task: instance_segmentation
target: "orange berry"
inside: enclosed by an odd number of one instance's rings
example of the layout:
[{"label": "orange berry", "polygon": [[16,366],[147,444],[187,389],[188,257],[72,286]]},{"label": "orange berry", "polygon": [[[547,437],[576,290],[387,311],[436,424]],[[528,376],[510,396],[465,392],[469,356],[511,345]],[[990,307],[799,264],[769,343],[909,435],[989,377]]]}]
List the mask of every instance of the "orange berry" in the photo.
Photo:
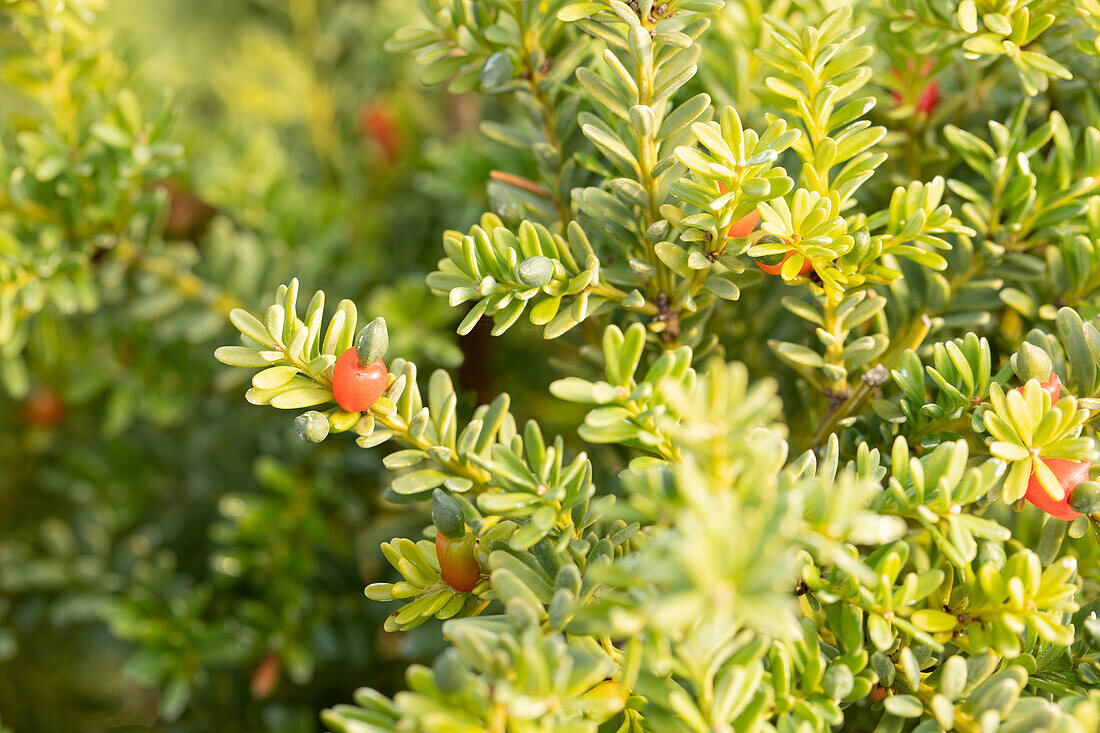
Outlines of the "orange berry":
[{"label": "orange berry", "polygon": [[362,412],[368,410],[385,391],[388,379],[387,368],[382,360],[378,359],[364,366],[360,364],[359,356],[355,348],[349,348],[340,355],[333,369],[332,384],[334,398],[341,409],[347,412]]},{"label": "orange berry", "polygon": [[1046,513],[1056,518],[1069,521],[1077,518],[1081,514],[1070,507],[1069,501],[1073,488],[1089,479],[1090,462],[1080,462],[1054,458],[1042,460],[1054,474],[1064,491],[1062,500],[1055,500],[1043,487],[1034,471],[1031,474],[1025,495],[1025,499]]},{"label": "orange berry", "polygon": [[470,592],[480,582],[481,570],[476,558],[474,537],[468,534],[458,539],[451,538],[441,532],[437,532],[435,542],[437,558],[439,562],[441,579],[457,591]]}]

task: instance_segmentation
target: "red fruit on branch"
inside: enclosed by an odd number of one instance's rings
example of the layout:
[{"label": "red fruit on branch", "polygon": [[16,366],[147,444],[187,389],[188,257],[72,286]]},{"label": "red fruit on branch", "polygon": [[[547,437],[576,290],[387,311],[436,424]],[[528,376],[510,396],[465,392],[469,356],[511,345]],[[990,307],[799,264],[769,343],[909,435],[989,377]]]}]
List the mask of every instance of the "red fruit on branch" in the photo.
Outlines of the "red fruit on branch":
[{"label": "red fruit on branch", "polygon": [[359,128],[361,133],[378,148],[386,162],[391,165],[395,163],[399,157],[402,145],[402,133],[396,118],[388,106],[376,101],[365,103],[360,112],[359,121]]},{"label": "red fruit on branch", "polygon": [[[914,105],[914,109],[919,113],[930,115],[938,105],[941,98],[938,81],[932,78],[920,92]],[[933,59],[928,59],[922,66],[919,76],[923,79],[927,79],[935,65]],[[904,98],[901,92],[896,90],[891,93],[893,98],[898,105],[903,104]],[[906,65],[910,74],[914,73],[915,67],[913,60],[909,60]],[[892,74],[900,80],[903,78],[901,74],[897,69],[893,69]]]},{"label": "red fruit on branch", "polygon": [[761,217],[757,211],[754,211],[749,214],[733,222],[725,234],[724,239],[735,238],[741,238],[749,236],[755,228],[759,222]]},{"label": "red fruit on branch", "polygon": [[[765,262],[760,258],[756,259],[756,264],[760,269],[769,274],[779,276],[783,266],[790,258],[796,254],[793,249],[787,251],[779,262],[770,264]],[[797,274],[801,276],[809,274],[813,269],[812,265],[808,259],[804,259],[802,265]]]},{"label": "red fruit on branch", "polygon": [[[754,230],[761,219],[759,212],[755,210],[749,214],[733,222],[725,233],[723,239],[748,237]],[[759,258],[755,260],[757,265],[768,274],[779,275],[783,264],[796,253],[792,249],[786,252],[784,257],[778,264],[763,262]],[[800,275],[809,274],[813,268],[809,260],[804,260],[803,264],[798,273]],[[721,194],[727,193],[727,187],[720,181],[718,187]]]},{"label": "red fruit on branch", "polygon": [[56,427],[64,418],[66,406],[56,391],[48,387],[39,387],[22,403],[20,411],[23,418],[27,423],[33,426],[47,428]]},{"label": "red fruit on branch", "polygon": [[[755,210],[750,213],[733,222],[722,237],[723,240],[731,238],[741,238],[749,236],[758,224],[761,218],[758,212]],[[718,182],[718,186],[719,190],[722,195],[726,194],[728,190],[722,182]]]},{"label": "red fruit on branch", "polygon": [[332,384],[334,398],[341,409],[347,412],[362,412],[368,410],[386,390],[388,376],[387,367],[380,358],[363,365],[355,348],[349,348],[341,354],[333,368]]},{"label": "red fruit on branch", "polygon": [[1073,489],[1079,484],[1089,480],[1090,462],[1080,462],[1054,458],[1042,460],[1055,476],[1064,491],[1064,497],[1060,500],[1054,499],[1042,485],[1036,473],[1032,471],[1024,498],[1041,510],[1056,518],[1069,521],[1077,518],[1081,514],[1070,507],[1069,502]]},{"label": "red fruit on branch", "polygon": [[[1049,394],[1051,398],[1051,404],[1057,403],[1061,394],[1061,384],[1060,379],[1057,374],[1052,371],[1045,381],[1040,383],[1041,388]],[[1016,389],[1023,394],[1024,387],[1022,386]]]},{"label": "red fruit on branch", "polygon": [[442,531],[437,531],[435,544],[437,557],[440,567],[440,574],[443,581],[456,590],[464,592],[471,592],[481,579],[481,569],[477,561],[475,548],[476,542],[472,534],[468,533],[457,539],[445,535]]},{"label": "red fruit on branch", "polygon": [[259,663],[253,674],[250,685],[250,691],[253,698],[258,700],[268,697],[274,689],[280,677],[281,665],[281,657],[278,652],[270,651]]}]

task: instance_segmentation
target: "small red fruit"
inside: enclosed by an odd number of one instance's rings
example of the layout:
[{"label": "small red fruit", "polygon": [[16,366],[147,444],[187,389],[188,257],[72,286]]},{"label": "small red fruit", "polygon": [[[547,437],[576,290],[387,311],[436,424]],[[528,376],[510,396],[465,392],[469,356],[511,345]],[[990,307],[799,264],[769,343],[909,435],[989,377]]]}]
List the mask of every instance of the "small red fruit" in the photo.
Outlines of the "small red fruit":
[{"label": "small red fruit", "polygon": [[356,348],[349,348],[340,355],[334,366],[332,379],[333,395],[340,408],[347,412],[362,412],[368,410],[386,390],[388,374],[386,365],[381,358],[362,366]]},{"label": "small red fruit", "polygon": [[359,118],[359,128],[362,134],[376,146],[388,164],[392,165],[396,162],[400,154],[402,145],[402,134],[396,118],[388,106],[382,103],[375,101],[366,104],[362,107]]},{"label": "small red fruit", "polygon": [[[1051,398],[1051,405],[1055,404],[1059,400],[1061,392],[1061,384],[1060,379],[1057,374],[1052,371],[1046,380],[1040,383],[1041,388],[1049,394]],[[1018,392],[1023,393],[1024,387],[1022,386],[1017,388]]]},{"label": "small red fruit", "polygon": [[1046,466],[1053,472],[1064,492],[1064,497],[1060,500],[1056,500],[1044,489],[1034,471],[1032,472],[1024,498],[1041,510],[1056,518],[1071,521],[1081,515],[1069,506],[1069,499],[1074,488],[1079,484],[1089,480],[1090,462],[1080,462],[1052,458],[1043,460]]},{"label": "small red fruit", "polygon": [[735,238],[741,238],[749,236],[755,228],[759,222],[761,217],[757,211],[754,211],[749,214],[733,222],[725,234],[724,239]]},{"label": "small red fruit", "polygon": [[[755,228],[761,219],[759,212],[755,210],[733,222],[725,233],[722,239],[737,238],[741,238],[749,236]],[[718,182],[718,187],[721,195],[726,194],[728,190],[722,182]]]},{"label": "small red fruit", "polygon": [[280,677],[282,659],[277,651],[270,651],[260,662],[254,672],[251,680],[250,689],[253,698],[258,700],[268,697],[274,689]]},{"label": "small red fruit", "polygon": [[474,535],[468,533],[459,539],[450,538],[442,532],[437,532],[435,544],[437,558],[439,562],[441,579],[457,591],[471,592],[481,579],[481,569],[476,558]]},{"label": "small red fruit", "polygon": [[[762,217],[756,210],[733,222],[724,235],[724,239],[748,237],[754,230]],[[777,264],[766,264],[757,259],[756,264],[764,271],[773,275],[779,275],[783,264],[788,259],[795,254],[793,249],[787,252],[782,260]],[[809,260],[804,260],[803,264],[798,273],[800,275],[809,274],[813,268]],[[727,188],[722,182],[718,182],[718,187],[721,194],[727,193]]]},{"label": "small red fruit", "polygon": [[[930,115],[938,105],[941,98],[938,81],[933,78],[921,91],[914,105],[914,109],[919,113]],[[919,77],[926,79],[934,67],[934,60],[928,58],[922,66]],[[901,91],[893,91],[892,96],[896,103],[900,105],[905,101]],[[913,73],[915,69],[915,63],[910,59],[907,64],[908,73]],[[903,76],[895,68],[891,73],[900,80]]]},{"label": "small red fruit", "polygon": [[29,424],[37,427],[48,428],[56,427],[64,418],[66,406],[56,391],[48,387],[39,387],[22,403],[20,412],[24,420]]},{"label": "small red fruit", "polygon": [[[794,256],[795,252],[793,249],[787,251],[781,261],[776,264],[766,264],[759,259],[756,260],[756,264],[760,269],[769,274],[779,276],[783,266],[787,260]],[[801,267],[798,272],[800,276],[809,274],[814,269],[809,260],[804,259]]]}]

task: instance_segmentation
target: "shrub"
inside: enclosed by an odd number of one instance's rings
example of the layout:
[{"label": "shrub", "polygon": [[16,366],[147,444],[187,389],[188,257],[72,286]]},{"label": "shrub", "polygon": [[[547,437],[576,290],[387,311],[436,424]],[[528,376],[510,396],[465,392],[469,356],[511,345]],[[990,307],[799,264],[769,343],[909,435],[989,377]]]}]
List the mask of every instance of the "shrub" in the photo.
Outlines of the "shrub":
[{"label": "shrub", "polygon": [[[364,83],[364,71],[385,55],[381,40],[409,13],[398,4],[264,3],[21,0],[0,5],[0,328],[0,730],[96,732],[130,725],[175,730],[316,730],[318,710],[349,695],[348,677],[383,685],[417,653],[378,640],[385,611],[362,603],[361,586],[375,579],[380,566],[357,549],[404,527],[358,486],[376,484],[383,470],[379,459],[356,460],[333,444],[317,452],[297,442],[293,430],[225,397],[241,380],[210,358],[233,306],[257,307],[292,270],[383,305],[403,334],[393,344],[426,363],[455,366],[461,358],[446,306],[418,288],[434,256],[426,237],[447,217],[470,218],[459,206],[482,206],[480,193],[452,182],[446,192],[421,183],[425,149],[442,147],[441,135],[474,164],[473,133],[447,130],[442,95],[417,95],[402,80],[412,63],[393,64]],[[386,156],[360,123],[363,111],[388,109],[393,155]],[[409,223],[414,200],[440,211]],[[327,117],[306,115],[302,89]]]},{"label": "shrub", "polygon": [[[398,633],[428,623],[451,644],[432,664],[408,669],[408,690],[390,698],[366,687],[322,717],[336,731],[602,731],[1095,730],[1100,718],[1098,608],[1100,487],[1087,478],[1097,451],[1091,419],[1100,404],[1100,332],[1094,323],[1100,268],[1100,108],[1095,97],[1100,9],[1093,1],[1053,3],[870,1],[830,10],[815,2],[738,3],[709,0],[476,3],[424,1],[425,25],[398,30],[389,47],[419,55],[425,81],[505,99],[508,117],[481,126],[489,139],[531,153],[527,173],[495,172],[488,185],[493,210],[466,232],[448,231],[428,287],[462,312],[461,334],[488,318],[497,336],[527,320],[547,339],[513,368],[551,359],[563,376],[465,411],[446,371],[423,380],[407,355],[387,351],[383,321],[363,329],[350,300],[326,317],[324,293],[301,299],[296,279],[258,316],[233,311],[243,342],[217,351],[223,362],[257,369],[247,400],[297,412],[303,438],[390,447],[388,501],[433,515],[425,531],[383,542],[382,552],[399,576],[365,589],[371,600],[394,604],[385,628]],[[388,370],[385,389],[348,413],[331,405],[334,387],[381,356]],[[531,414],[543,390],[584,410],[576,436],[550,437]]]}]

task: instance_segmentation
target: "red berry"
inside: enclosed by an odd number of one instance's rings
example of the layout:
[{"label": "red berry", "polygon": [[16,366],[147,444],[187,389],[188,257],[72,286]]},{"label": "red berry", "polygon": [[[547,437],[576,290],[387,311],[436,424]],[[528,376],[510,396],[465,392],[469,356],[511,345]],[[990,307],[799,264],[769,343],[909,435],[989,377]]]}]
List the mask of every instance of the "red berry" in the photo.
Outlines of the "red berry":
[{"label": "red berry", "polygon": [[[1057,374],[1052,371],[1047,379],[1040,383],[1041,388],[1050,395],[1052,405],[1059,400],[1061,392],[1061,384],[1060,379]],[[1016,389],[1022,394],[1025,387],[1020,386]]]},{"label": "red berry", "polygon": [[385,391],[387,384],[387,367],[380,358],[364,366],[360,364],[358,354],[354,348],[349,348],[343,352],[337,360],[333,370],[332,383],[334,398],[341,409],[347,412],[362,412],[368,410]]},{"label": "red berry", "polygon": [[[748,237],[760,221],[760,214],[755,210],[749,214],[733,222],[725,234],[723,239]],[[779,275],[783,264],[788,259],[795,254],[794,249],[788,251],[780,263],[773,265],[765,264],[756,259],[756,264],[764,271],[773,275]],[[813,268],[809,260],[804,260],[798,274],[803,275],[809,274]],[[725,194],[728,190],[722,182],[718,182],[718,187],[721,194]]]},{"label": "red berry", "polygon": [[[741,238],[749,236],[759,222],[761,217],[755,210],[732,223],[724,235],[722,239],[737,238]],[[727,188],[722,182],[718,182],[718,187],[721,194],[727,193]]]},{"label": "red berry", "polygon": [[400,154],[402,143],[402,135],[396,119],[388,106],[379,102],[369,102],[362,107],[359,119],[359,127],[362,134],[374,144],[382,154],[383,158],[391,165],[396,162]]},{"label": "red berry", "polygon": [[1069,507],[1069,499],[1074,487],[1089,479],[1090,462],[1079,462],[1054,458],[1043,459],[1046,466],[1053,472],[1064,492],[1064,497],[1060,500],[1055,500],[1042,486],[1034,471],[1032,472],[1024,498],[1041,510],[1056,518],[1069,521],[1077,518],[1081,514]]},{"label": "red berry", "polygon": [[21,415],[26,422],[36,427],[51,428],[55,427],[63,420],[65,413],[65,405],[56,391],[48,387],[39,387],[21,405]]},{"label": "red berry", "polygon": [[254,699],[263,699],[269,696],[274,689],[279,679],[281,667],[281,658],[278,652],[271,651],[262,659],[253,674],[250,686],[250,691]]},{"label": "red berry", "polygon": [[[783,266],[787,260],[794,256],[795,250],[788,250],[784,256],[783,260],[776,264],[768,264],[762,263],[759,259],[755,262],[760,269],[769,274],[779,276]],[[801,267],[798,272],[798,275],[805,275],[810,273],[813,268],[809,260],[804,259]]]},{"label": "red berry", "polygon": [[474,537],[468,534],[461,538],[453,539],[437,531],[435,543],[441,578],[450,586],[456,590],[464,592],[471,592],[481,579],[481,569],[476,558]]},{"label": "red berry", "polygon": [[749,214],[733,222],[725,234],[724,239],[735,238],[741,238],[749,236],[759,222],[761,217],[757,211],[754,211]]}]

